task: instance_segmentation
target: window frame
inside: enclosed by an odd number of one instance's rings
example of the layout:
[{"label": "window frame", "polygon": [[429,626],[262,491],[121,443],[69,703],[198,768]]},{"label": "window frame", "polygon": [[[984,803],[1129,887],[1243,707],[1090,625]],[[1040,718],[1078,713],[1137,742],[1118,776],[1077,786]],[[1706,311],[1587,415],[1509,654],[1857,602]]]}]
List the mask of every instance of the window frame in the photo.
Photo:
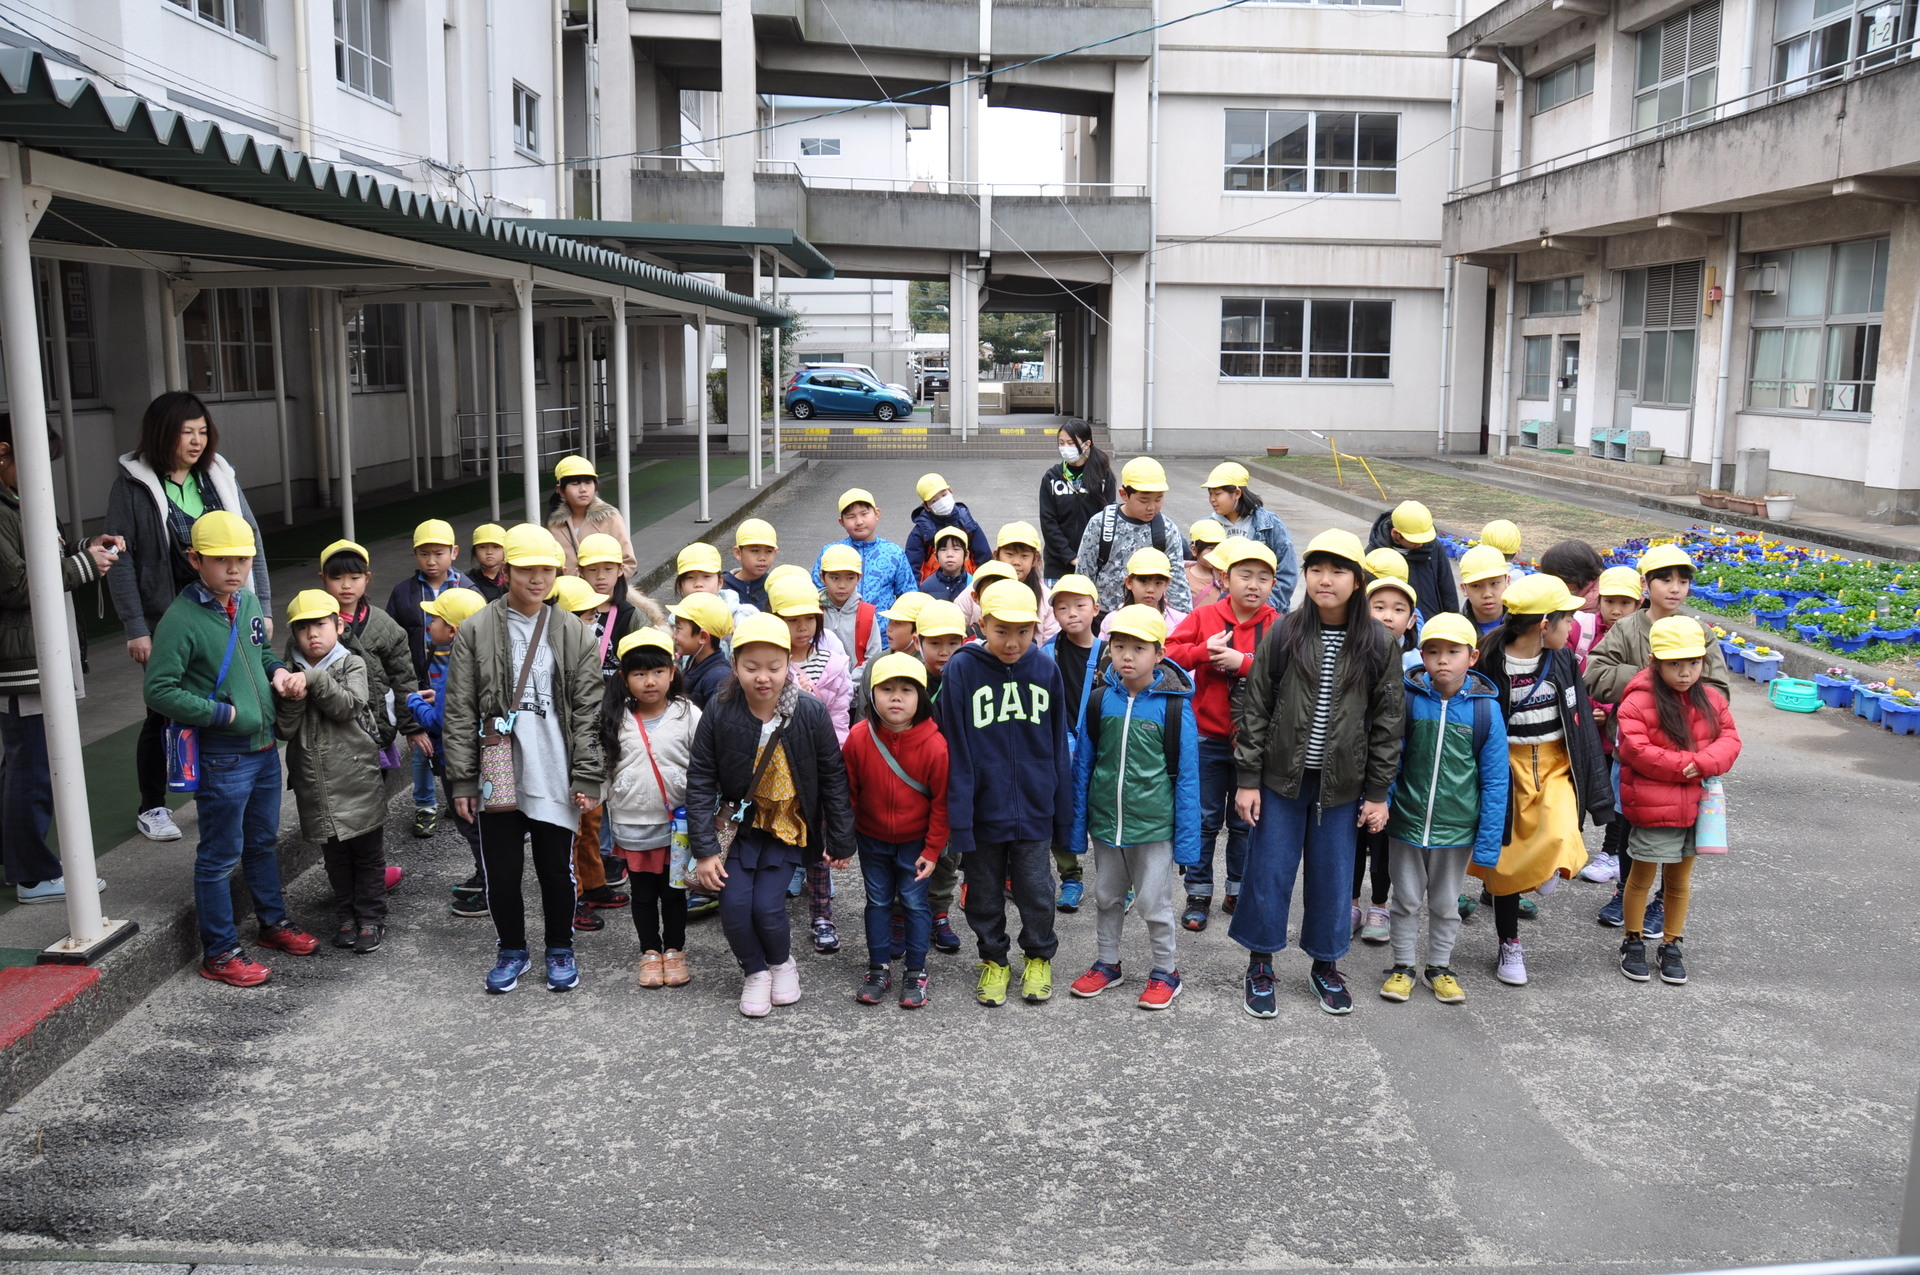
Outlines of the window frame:
[{"label": "window frame", "polygon": [[[238,289],[202,289],[181,313],[182,358],[188,383],[186,387],[204,400],[225,402],[259,400],[274,395],[271,317],[261,310],[274,304],[271,288],[246,288]],[[252,368],[245,384],[233,384],[234,361],[245,350]],[[203,324],[207,335],[199,338],[192,335],[196,323]],[[204,383],[197,380],[202,370],[210,379]],[[238,331],[231,330],[237,313]],[[196,307],[204,307],[203,314],[195,315]]]},{"label": "window frame", "polygon": [[[262,50],[267,50],[266,13],[265,0],[167,0],[168,4],[189,19],[240,40]],[[254,32],[243,30],[240,25],[240,11],[244,8],[251,13]],[[223,17],[215,17],[204,11],[216,6],[225,13]]]},{"label": "window frame", "polygon": [[[1790,10],[1791,0],[1781,0],[1776,5],[1770,40],[1770,80],[1776,99],[1794,96],[1873,68],[1914,57],[1914,50],[1899,46],[1915,34],[1916,12],[1912,0],[1851,0],[1820,13],[1822,0],[1806,0],[1806,18],[1782,33],[1781,20]],[[1844,28],[1844,47],[1838,57],[1815,67],[1812,52],[1834,36],[1836,28]],[[1873,24],[1867,20],[1881,11],[1891,11],[1892,25],[1883,43],[1870,46],[1866,42],[1873,37]],[[1788,64],[1797,45],[1810,51],[1803,68],[1788,74]]]},{"label": "window frame", "polygon": [[[1584,56],[1532,79],[1529,85],[1529,114],[1538,115],[1594,93],[1595,53],[1589,52]],[[1569,78],[1574,82],[1571,93],[1554,86]],[[1554,97],[1555,92],[1564,94]]]},{"label": "window frame", "polygon": [[[1722,0],[1705,0],[1636,33],[1633,88],[1630,96],[1632,129],[1636,136],[1646,138],[1711,122],[1697,117],[1718,104],[1718,78],[1724,10]],[[1656,36],[1660,42],[1653,79],[1647,79],[1647,41]],[[1673,61],[1668,55],[1669,40],[1675,33],[1683,41],[1677,69],[1670,69]],[[1669,115],[1660,115],[1667,93],[1678,89],[1678,111]],[[1651,103],[1653,118],[1642,120],[1642,103]],[[1696,89],[1705,83],[1704,101],[1697,100]]]},{"label": "window frame", "polygon": [[[1220,382],[1245,383],[1249,382],[1384,385],[1391,384],[1395,303],[1392,299],[1356,297],[1220,297],[1220,339],[1216,377]],[[1369,313],[1373,323],[1384,319],[1384,344],[1379,348],[1356,348],[1362,306],[1379,308],[1384,314]],[[1344,350],[1320,343],[1329,333],[1320,323],[1320,311],[1326,307],[1346,307]],[[1228,341],[1229,322],[1254,322],[1255,341]],[[1345,360],[1346,375],[1315,374],[1316,363],[1323,368],[1333,359]],[[1259,370],[1253,373],[1229,371],[1229,359],[1250,359]],[[1378,375],[1353,375],[1356,359],[1378,364]],[[1230,307],[1257,307],[1256,314],[1229,314]],[[1299,371],[1288,372],[1289,360]],[[1298,317],[1289,322],[1290,312]]]},{"label": "window frame", "polygon": [[[1403,196],[1398,184],[1402,113],[1378,111],[1334,111],[1277,107],[1228,107],[1223,110],[1222,157],[1224,194],[1236,196],[1268,195],[1365,199],[1398,199]],[[1364,121],[1392,120],[1392,160],[1390,164],[1361,163]],[[1261,117],[1261,147],[1236,160],[1233,155],[1236,116],[1246,125],[1255,114]],[[1341,118],[1351,121],[1347,142],[1353,158],[1344,164],[1323,163],[1321,156],[1330,141],[1337,150],[1340,138],[1337,131],[1321,134],[1323,117],[1335,131]],[[1297,160],[1281,163],[1269,159],[1298,129],[1305,129]],[[1391,190],[1361,190],[1362,174],[1386,174]],[[1349,189],[1322,189],[1322,174],[1344,174],[1351,184]],[[1260,185],[1234,186],[1235,172],[1256,175]],[[1274,117],[1295,117],[1294,125],[1276,136]],[[1298,173],[1298,187],[1283,184],[1293,179],[1280,175]]]},{"label": "window frame", "polygon": [[[1885,290],[1891,236],[1877,236],[1756,254],[1751,265],[1776,267],[1781,310],[1789,311],[1793,303],[1790,289],[1796,258],[1811,264],[1805,253],[1824,252],[1820,312],[1760,314],[1766,300],[1757,293],[1748,318],[1748,349],[1742,411],[1807,419],[1871,420],[1885,310]],[[1869,306],[1877,299],[1880,309],[1835,309],[1835,293],[1841,284],[1843,249],[1869,247],[1873,253],[1867,281]],[[1859,362],[1865,376],[1835,376],[1836,335],[1859,330]],[[1794,334],[1812,335],[1813,376],[1809,377],[1787,375]],[[1787,405],[1779,401],[1796,385],[1810,385],[1812,406]],[[1778,375],[1759,376],[1764,347],[1773,334]],[[1834,389],[1851,385],[1856,407],[1830,407]],[[1774,402],[1756,402],[1757,386],[1771,386]]]},{"label": "window frame", "polygon": [[[405,306],[397,303],[363,305],[347,320],[348,378],[351,392],[358,394],[403,392],[409,387],[408,326]],[[377,365],[379,380],[370,379],[368,367]],[[378,354],[369,361],[369,347]],[[369,346],[369,332],[373,339]]]},{"label": "window frame", "polygon": [[1519,398],[1523,400],[1551,400],[1553,388],[1553,344],[1556,338],[1552,335],[1522,336],[1521,391]]},{"label": "window frame", "polygon": [[[1616,371],[1616,393],[1630,393],[1637,405],[1673,410],[1692,409],[1699,369],[1699,336],[1705,261],[1693,260],[1620,271],[1621,321],[1618,338],[1619,362]],[[1685,348],[1685,397],[1676,399],[1670,391],[1678,379],[1673,373],[1680,363],[1675,354]],[[1655,365],[1655,350],[1659,350],[1660,397],[1650,397],[1647,392],[1649,369]],[[1655,311],[1655,284],[1662,281],[1665,292],[1664,312]],[[1675,321],[1675,311],[1684,308],[1685,322]],[[1630,367],[1632,388],[1624,386]],[[1638,321],[1633,320],[1636,305],[1639,311]]]},{"label": "window frame", "polygon": [[[389,0],[334,0],[335,33],[334,38],[336,86],[348,93],[389,108],[394,106],[394,81]],[[352,23],[357,13],[363,26],[367,45],[357,48],[352,42]],[[356,56],[366,61],[366,84],[356,83],[353,77],[353,63]],[[378,77],[383,70],[386,82],[385,96],[379,92]]]},{"label": "window frame", "polygon": [[532,158],[541,157],[540,136],[541,95],[514,79],[511,83],[511,100],[513,143],[516,150]]},{"label": "window frame", "polygon": [[[1526,290],[1526,317],[1562,316],[1580,313],[1579,297],[1585,293],[1585,279],[1581,274],[1526,282],[1523,286]],[[1552,308],[1551,303],[1556,284],[1560,289],[1560,294],[1564,299],[1564,304]],[[1536,304],[1539,295],[1535,289],[1547,288],[1546,298],[1550,305],[1544,307]]]},{"label": "window frame", "polygon": [[[838,158],[843,156],[843,144],[841,138],[811,137],[801,137],[799,141],[799,153],[802,158]],[[823,149],[830,146],[831,150]]]}]

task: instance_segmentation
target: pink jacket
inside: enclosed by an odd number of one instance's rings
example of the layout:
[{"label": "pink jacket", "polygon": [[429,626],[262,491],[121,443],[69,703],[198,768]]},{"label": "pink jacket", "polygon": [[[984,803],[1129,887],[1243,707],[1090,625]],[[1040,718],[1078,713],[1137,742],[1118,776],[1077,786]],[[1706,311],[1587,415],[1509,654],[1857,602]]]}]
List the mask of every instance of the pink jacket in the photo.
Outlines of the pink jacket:
[{"label": "pink jacket", "polygon": [[823,628],[818,632],[817,644],[828,653],[827,664],[816,682],[808,679],[803,673],[797,660],[790,665],[790,679],[804,691],[811,693],[827,707],[839,743],[844,747],[850,728],[850,710],[853,688],[850,666],[844,647],[835,636]]}]

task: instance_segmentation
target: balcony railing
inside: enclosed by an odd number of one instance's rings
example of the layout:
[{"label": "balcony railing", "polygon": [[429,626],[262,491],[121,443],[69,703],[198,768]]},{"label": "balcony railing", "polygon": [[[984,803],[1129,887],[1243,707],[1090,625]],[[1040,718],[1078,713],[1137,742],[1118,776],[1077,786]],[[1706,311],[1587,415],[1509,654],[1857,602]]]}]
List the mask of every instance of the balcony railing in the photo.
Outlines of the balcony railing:
[{"label": "balcony railing", "polygon": [[978,196],[985,194],[998,198],[1029,197],[1054,198],[1143,198],[1147,190],[1142,184],[1052,182],[1040,183],[966,182],[935,178],[861,177],[807,173],[797,161],[762,159],[756,162],[757,174],[796,177],[808,190],[833,190]]}]

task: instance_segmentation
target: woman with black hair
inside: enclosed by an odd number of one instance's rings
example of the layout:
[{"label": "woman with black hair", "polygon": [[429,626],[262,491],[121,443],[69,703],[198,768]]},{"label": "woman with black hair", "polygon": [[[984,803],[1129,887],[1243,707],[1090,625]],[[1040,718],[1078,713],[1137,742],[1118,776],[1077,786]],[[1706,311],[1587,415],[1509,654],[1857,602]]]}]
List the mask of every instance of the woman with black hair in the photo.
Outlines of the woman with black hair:
[{"label": "woman with black hair", "polygon": [[1044,538],[1043,573],[1047,586],[1078,569],[1075,560],[1086,525],[1118,496],[1114,474],[1107,457],[1093,443],[1091,425],[1076,417],[1060,427],[1057,437],[1061,462],[1048,468],[1041,481],[1039,500],[1041,529]]},{"label": "woman with black hair", "polygon": [[1273,553],[1278,564],[1269,604],[1283,614],[1290,609],[1298,579],[1294,550],[1290,536],[1282,520],[1264,507],[1263,501],[1249,486],[1251,475],[1243,465],[1228,461],[1216,465],[1205,481],[1213,519],[1223,527],[1227,536],[1239,536],[1263,545]]}]

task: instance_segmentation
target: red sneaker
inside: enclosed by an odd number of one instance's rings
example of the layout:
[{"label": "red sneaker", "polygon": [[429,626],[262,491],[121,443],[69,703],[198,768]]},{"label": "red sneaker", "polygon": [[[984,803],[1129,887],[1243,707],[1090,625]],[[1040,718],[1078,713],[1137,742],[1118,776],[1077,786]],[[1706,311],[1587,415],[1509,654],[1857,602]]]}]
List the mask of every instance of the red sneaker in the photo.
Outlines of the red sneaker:
[{"label": "red sneaker", "polygon": [[313,936],[288,924],[276,927],[261,926],[256,940],[261,946],[273,948],[295,955],[305,955],[313,953],[318,945],[318,940]]},{"label": "red sneaker", "polygon": [[1167,1008],[1181,990],[1181,979],[1177,971],[1165,972],[1156,970],[1150,976],[1147,984],[1137,1002],[1139,1008],[1147,1010],[1161,1010]]},{"label": "red sneaker", "polygon": [[593,907],[583,900],[577,902],[572,925],[576,932],[594,932],[604,929],[606,923],[596,915]]},{"label": "red sneaker", "polygon": [[249,987],[261,985],[269,980],[271,972],[267,967],[247,959],[241,949],[236,948],[228,952],[204,959],[200,971],[201,977],[237,987]]},{"label": "red sneaker", "polygon": [[630,903],[630,896],[609,886],[605,886],[594,889],[583,891],[578,902],[584,907],[598,909],[615,909],[627,907]]},{"label": "red sneaker", "polygon": [[404,877],[404,869],[396,865],[388,865],[384,870],[385,890],[390,893],[400,885]]},{"label": "red sneaker", "polygon": [[1090,998],[1098,995],[1107,988],[1122,981],[1122,973],[1119,966],[1096,961],[1088,970],[1070,985],[1070,991],[1073,996],[1081,998]]}]

